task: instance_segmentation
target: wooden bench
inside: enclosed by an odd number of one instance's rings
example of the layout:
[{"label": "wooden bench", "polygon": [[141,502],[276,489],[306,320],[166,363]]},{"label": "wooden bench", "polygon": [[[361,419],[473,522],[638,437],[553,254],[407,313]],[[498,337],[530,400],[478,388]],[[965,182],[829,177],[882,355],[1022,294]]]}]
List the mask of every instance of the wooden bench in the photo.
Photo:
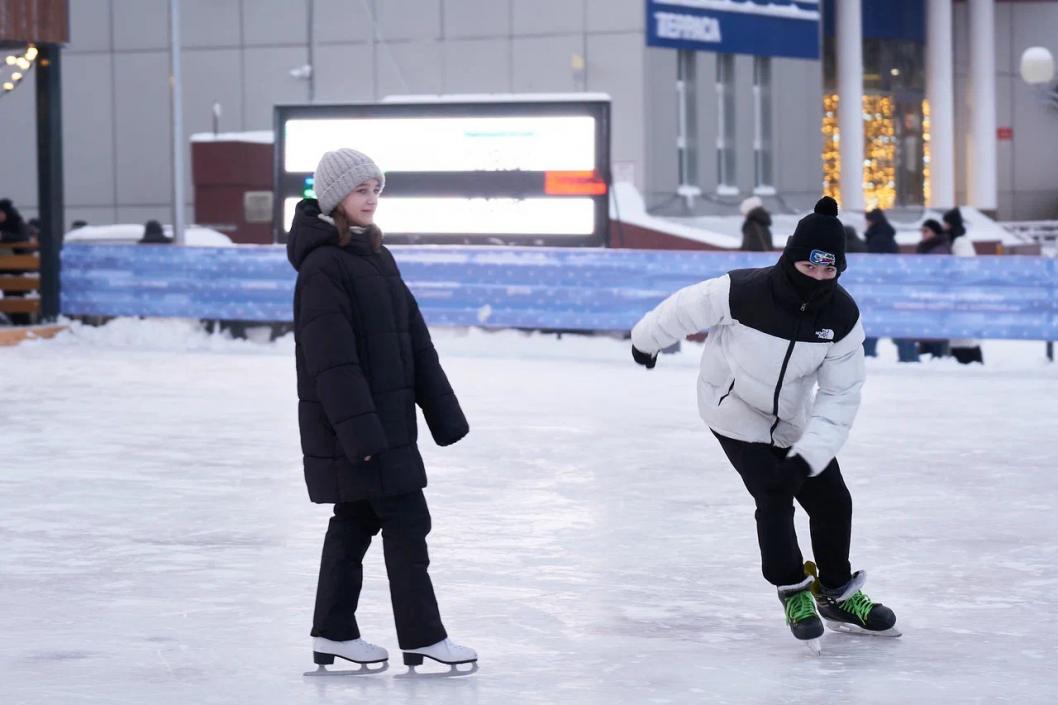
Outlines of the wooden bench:
[{"label": "wooden bench", "polygon": [[40,315],[40,275],[39,242],[0,242],[0,291],[5,295],[0,300],[0,313],[9,314],[23,314]]}]

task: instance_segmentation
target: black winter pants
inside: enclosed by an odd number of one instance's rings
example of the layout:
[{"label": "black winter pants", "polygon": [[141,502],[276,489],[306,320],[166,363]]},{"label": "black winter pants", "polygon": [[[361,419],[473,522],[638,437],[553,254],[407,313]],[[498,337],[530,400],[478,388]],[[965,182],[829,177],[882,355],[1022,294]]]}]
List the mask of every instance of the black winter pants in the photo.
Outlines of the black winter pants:
[{"label": "black winter pants", "polygon": [[336,504],[324,541],[316,600],[312,635],[338,641],[357,639],[360,635],[355,616],[363,578],[362,560],[373,538],[381,529],[387,571],[399,645],[400,649],[412,649],[430,645],[447,638],[427,569],[429,565],[426,537],[431,528],[431,518],[422,490],[402,495]]},{"label": "black winter pants", "polygon": [[841,587],[851,579],[849,558],[852,508],[852,501],[835,458],[818,476],[807,478],[795,497],[775,484],[773,472],[775,465],[785,458],[788,450],[762,443],[749,443],[721,436],[714,432],[729,460],[738,472],[756,504],[755,516],[764,578],[775,586],[796,584],[804,579],[803,560],[795,532],[793,499],[797,500],[808,515],[814,559],[819,569],[821,581],[829,588]]}]

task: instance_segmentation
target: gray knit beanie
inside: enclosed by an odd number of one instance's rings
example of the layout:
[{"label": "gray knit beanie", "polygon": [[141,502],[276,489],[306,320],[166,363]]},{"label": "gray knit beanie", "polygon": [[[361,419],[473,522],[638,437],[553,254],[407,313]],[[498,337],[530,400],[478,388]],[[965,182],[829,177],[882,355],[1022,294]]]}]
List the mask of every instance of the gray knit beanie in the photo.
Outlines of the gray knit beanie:
[{"label": "gray knit beanie", "polygon": [[373,177],[378,180],[381,188],[385,187],[385,178],[381,170],[367,155],[349,148],[343,148],[325,153],[317,166],[314,177],[314,188],[322,214],[328,215],[358,186]]}]

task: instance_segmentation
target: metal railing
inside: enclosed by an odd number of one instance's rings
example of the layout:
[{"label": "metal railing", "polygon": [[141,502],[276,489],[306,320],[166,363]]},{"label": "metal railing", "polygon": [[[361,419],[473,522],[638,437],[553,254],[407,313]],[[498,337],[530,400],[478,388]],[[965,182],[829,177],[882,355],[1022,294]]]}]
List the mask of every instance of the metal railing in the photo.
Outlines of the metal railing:
[{"label": "metal railing", "polygon": [[1052,220],[1045,221],[1013,221],[999,223],[1006,229],[1020,239],[1027,243],[1038,243],[1041,250],[1041,255],[1058,259],[1058,221]]}]

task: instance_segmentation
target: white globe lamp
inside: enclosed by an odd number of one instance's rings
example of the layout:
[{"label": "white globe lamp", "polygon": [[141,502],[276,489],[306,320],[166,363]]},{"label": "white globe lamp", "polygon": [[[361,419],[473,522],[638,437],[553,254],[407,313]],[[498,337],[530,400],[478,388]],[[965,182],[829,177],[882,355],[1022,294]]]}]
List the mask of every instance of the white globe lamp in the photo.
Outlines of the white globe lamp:
[{"label": "white globe lamp", "polygon": [[1053,56],[1049,50],[1043,47],[1030,47],[1023,52],[1020,65],[1020,74],[1025,82],[1031,84],[1048,84],[1054,77],[1055,69]]}]

